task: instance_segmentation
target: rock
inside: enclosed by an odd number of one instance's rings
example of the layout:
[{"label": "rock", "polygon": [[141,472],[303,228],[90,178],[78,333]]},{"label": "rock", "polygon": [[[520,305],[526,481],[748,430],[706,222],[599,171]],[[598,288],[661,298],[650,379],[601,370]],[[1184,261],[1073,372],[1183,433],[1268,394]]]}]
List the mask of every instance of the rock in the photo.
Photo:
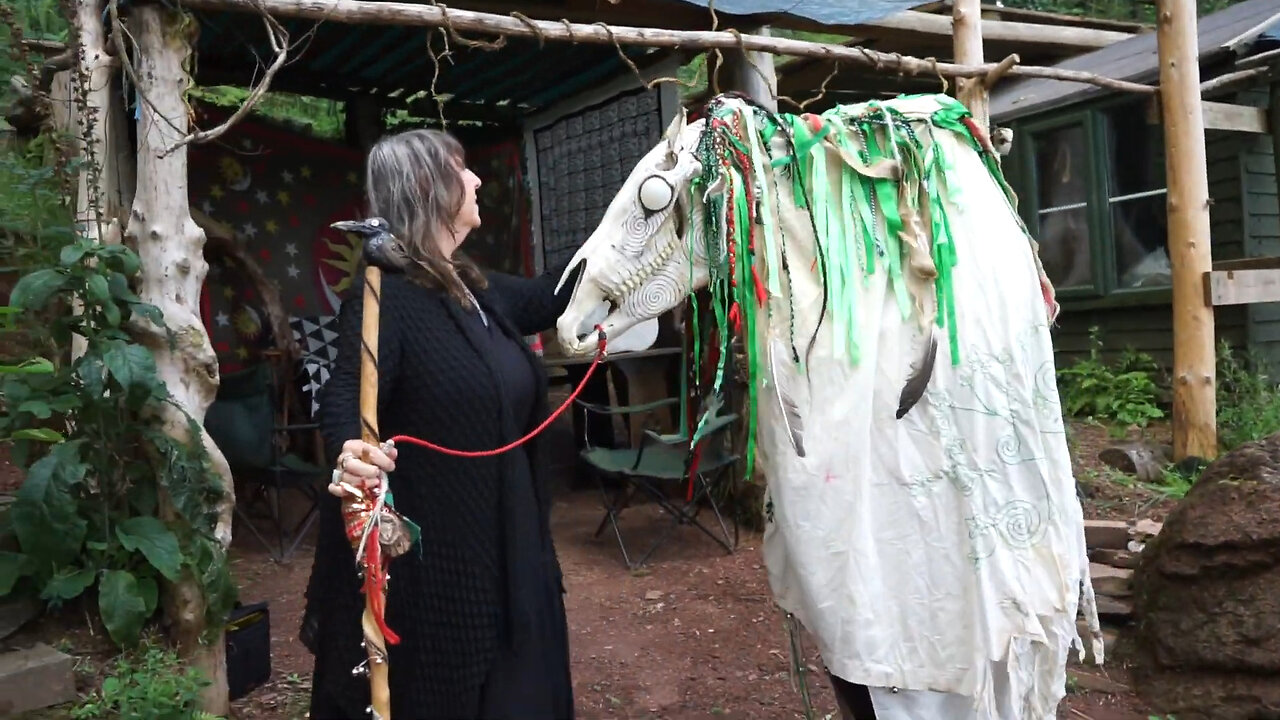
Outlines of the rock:
[{"label": "rock", "polygon": [[1129,539],[1129,524],[1123,521],[1103,520],[1084,520],[1086,542],[1086,546],[1091,549],[1096,548],[1125,549]]},{"label": "rock", "polygon": [[1090,574],[1094,590],[1097,595],[1103,595],[1115,598],[1127,597],[1132,595],[1131,578],[1134,571],[1100,564],[1095,562],[1090,564]]},{"label": "rock", "polygon": [[31,710],[40,709],[72,701],[77,698],[74,674],[75,659],[43,643],[29,648],[8,651],[0,654],[0,717],[7,717]]},{"label": "rock", "polygon": [[13,595],[0,600],[0,639],[7,638],[40,614],[42,603],[33,597]]},{"label": "rock", "polygon": [[1163,524],[1159,522],[1149,519],[1141,519],[1136,522],[1130,532],[1130,536],[1135,540],[1145,543],[1160,533]]},{"label": "rock", "polygon": [[1136,568],[1141,554],[1125,550],[1120,550],[1108,548],[1099,548],[1089,551],[1090,559],[1098,563],[1118,568],[1131,569]]},{"label": "rock", "polygon": [[1148,700],[1181,720],[1245,720],[1280,717],[1280,433],[1245,445],[1211,463],[1144,549],[1134,576],[1137,656],[1133,659],[1137,688]]},{"label": "rock", "polygon": [[1100,461],[1122,472],[1136,476],[1140,482],[1159,482],[1163,476],[1164,468],[1168,465],[1169,459],[1164,450],[1164,446],[1156,446],[1141,442],[1136,442],[1109,447],[1101,451],[1098,456]]},{"label": "rock", "polygon": [[645,593],[645,601],[656,601],[661,599],[664,595],[663,591],[656,590],[652,590]]},{"label": "rock", "polygon": [[1133,604],[1131,600],[1127,599],[1120,599],[1102,595],[1096,595],[1096,602],[1098,613],[1100,618],[1108,618],[1116,620],[1127,620],[1133,615]]}]

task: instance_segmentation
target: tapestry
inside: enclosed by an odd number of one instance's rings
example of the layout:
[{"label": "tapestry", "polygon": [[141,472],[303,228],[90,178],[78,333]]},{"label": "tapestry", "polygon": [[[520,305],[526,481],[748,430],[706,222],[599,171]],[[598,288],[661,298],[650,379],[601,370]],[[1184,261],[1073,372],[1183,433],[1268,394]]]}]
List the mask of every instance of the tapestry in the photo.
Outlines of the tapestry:
[{"label": "tapestry", "polygon": [[[362,217],[366,213],[363,195],[363,153],[338,142],[317,139],[259,119],[241,121],[216,142],[190,148],[190,201],[192,209],[233,228],[241,245],[278,289],[291,321],[291,330],[303,351],[300,385],[308,398],[327,379],[337,333],[329,327],[353,281],[360,260],[360,246],[328,226],[335,221]],[[461,141],[484,140],[484,144],[466,148],[468,164],[482,181],[478,197],[483,225],[466,240],[465,252],[483,268],[518,274],[532,273],[528,200],[521,164],[521,147],[514,134],[490,133]],[[201,314],[223,373],[231,373],[263,362],[274,345],[262,300],[240,270],[210,255],[210,269],[201,297]],[[201,126],[211,126],[222,119],[220,110],[202,110]]]}]

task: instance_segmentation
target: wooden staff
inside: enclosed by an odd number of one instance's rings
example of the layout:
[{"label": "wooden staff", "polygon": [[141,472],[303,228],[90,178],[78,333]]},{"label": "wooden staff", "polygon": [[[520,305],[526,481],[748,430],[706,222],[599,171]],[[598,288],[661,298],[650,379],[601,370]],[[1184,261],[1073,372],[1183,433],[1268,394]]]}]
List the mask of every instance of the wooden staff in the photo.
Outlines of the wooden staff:
[{"label": "wooden staff", "polygon": [[[382,270],[372,262],[366,266],[363,296],[363,316],[361,334],[362,354],[361,358],[359,403],[362,441],[374,445],[379,444],[378,417],[378,350]],[[384,635],[375,617],[374,603],[380,600],[384,608],[386,587],[379,588],[383,598],[376,598],[366,592],[366,604],[361,621],[365,646],[369,660],[368,672],[371,690],[371,708],[373,720],[390,720],[389,666]],[[373,537],[368,544],[367,557],[376,562],[380,561],[379,523],[374,519]],[[379,571],[366,564],[365,573]]]},{"label": "wooden staff", "polygon": [[[364,577],[365,608],[361,621],[365,647],[368,657],[367,672],[370,680],[371,702],[369,709],[373,720],[390,720],[389,666],[386,646],[399,641],[385,624],[386,582],[385,562],[405,550],[402,520],[385,500],[390,490],[384,487],[381,494],[369,495],[351,487],[343,500],[343,511],[348,537],[357,551],[357,562]],[[380,443],[378,423],[378,359],[382,270],[396,271],[402,268],[403,252],[397,240],[389,233],[387,222],[380,218],[370,218],[363,221],[343,221],[331,225],[361,242],[366,267],[362,303],[361,348],[359,410],[362,441],[375,446]],[[365,452],[362,460],[372,461]]]}]

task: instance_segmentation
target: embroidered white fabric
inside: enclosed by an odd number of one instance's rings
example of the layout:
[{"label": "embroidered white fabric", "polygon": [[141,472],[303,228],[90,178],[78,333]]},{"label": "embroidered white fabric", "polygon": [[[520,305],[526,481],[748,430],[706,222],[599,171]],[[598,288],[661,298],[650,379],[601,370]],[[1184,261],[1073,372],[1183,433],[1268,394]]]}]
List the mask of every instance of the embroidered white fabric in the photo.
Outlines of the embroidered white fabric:
[{"label": "embroidered white fabric", "polygon": [[[946,203],[958,261],[953,272],[960,363],[953,365],[945,331],[940,335],[936,366],[924,398],[901,420],[894,419],[900,392],[929,335],[913,318],[903,321],[882,263],[867,283],[854,282],[860,358],[852,363],[826,320],[803,377],[789,361],[776,366],[802,421],[805,457],[794,452],[773,381],[759,394],[759,467],[767,472],[765,558],[775,599],[814,635],[829,669],[842,679],[871,686],[878,720],[1041,720],[1053,717],[1065,691],[1065,662],[1072,645],[1082,651],[1075,621],[1082,608],[1092,630],[1095,652],[1102,657],[1079,504],[1059,404],[1046,307],[1030,245],[980,158],[948,131],[933,134],[953,165],[954,179]],[[821,309],[820,278],[794,272],[791,291],[797,303],[795,337],[806,344]],[[790,344],[786,307],[758,314],[770,343]],[[807,216],[785,209],[778,214],[787,238],[809,237]],[[814,251],[787,244],[793,267],[809,267]],[[918,110],[929,113],[937,103],[922,100]],[[895,100],[895,106],[911,115],[911,105]]]}]

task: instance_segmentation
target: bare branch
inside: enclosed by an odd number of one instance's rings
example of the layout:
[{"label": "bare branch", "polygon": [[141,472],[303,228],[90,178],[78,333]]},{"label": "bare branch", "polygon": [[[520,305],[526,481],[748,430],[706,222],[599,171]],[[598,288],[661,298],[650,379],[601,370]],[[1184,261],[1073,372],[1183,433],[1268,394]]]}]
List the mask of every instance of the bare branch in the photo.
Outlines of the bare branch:
[{"label": "bare branch", "polygon": [[168,155],[189,144],[208,142],[221,136],[244,117],[260,100],[268,90],[275,75],[284,64],[288,55],[289,35],[280,22],[263,10],[262,17],[275,57],[260,80],[241,104],[229,118],[214,128],[189,134],[164,150],[163,155]]}]

